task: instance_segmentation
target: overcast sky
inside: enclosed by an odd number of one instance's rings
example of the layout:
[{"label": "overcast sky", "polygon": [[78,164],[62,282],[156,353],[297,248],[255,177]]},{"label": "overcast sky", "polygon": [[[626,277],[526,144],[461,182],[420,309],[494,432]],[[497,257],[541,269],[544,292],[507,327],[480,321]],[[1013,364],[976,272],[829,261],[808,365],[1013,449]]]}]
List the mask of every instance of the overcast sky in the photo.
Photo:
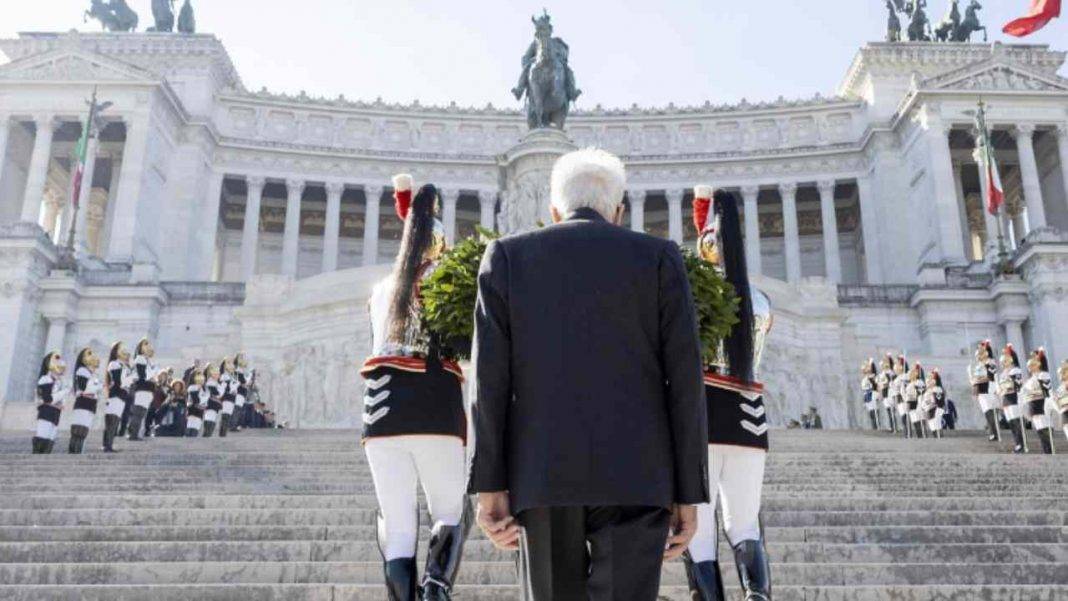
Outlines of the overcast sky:
[{"label": "overcast sky", "polygon": [[[520,59],[534,32],[529,16],[546,6],[552,16],[556,33],[571,45],[571,63],[583,92],[580,107],[684,104],[805,97],[818,93],[832,94],[860,44],[884,38],[887,13],[882,0],[564,0],[193,0],[200,32],[215,34],[224,42],[248,88],[334,97],[343,93],[347,98],[441,104],[516,106],[509,92],[518,77]],[[82,15],[90,0],[0,0],[0,37],[10,37],[19,31],[99,31],[97,22],[82,23]],[[1031,0],[987,0],[981,14],[993,40],[1009,41],[999,30],[1007,19],[1025,12]],[[1061,19],[1027,40],[1068,50],[1068,20]],[[152,24],[150,0],[127,0],[140,15],[141,31]],[[932,19],[939,20],[949,0],[930,0]]]}]

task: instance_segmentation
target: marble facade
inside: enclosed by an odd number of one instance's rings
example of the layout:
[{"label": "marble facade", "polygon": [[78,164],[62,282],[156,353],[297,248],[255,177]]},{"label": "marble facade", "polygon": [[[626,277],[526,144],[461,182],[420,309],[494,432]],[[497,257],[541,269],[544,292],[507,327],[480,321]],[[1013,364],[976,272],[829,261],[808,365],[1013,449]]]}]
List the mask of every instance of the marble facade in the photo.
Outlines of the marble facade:
[{"label": "marble facade", "polygon": [[[389,175],[404,170],[442,187],[448,237],[470,236],[476,225],[508,231],[539,216],[538,210],[515,211],[509,201],[535,189],[521,178],[544,171],[535,160],[519,171],[525,122],[517,109],[409,106],[247,90],[221,42],[212,35],[23,33],[0,43],[8,62],[0,65],[0,315],[9,326],[0,331],[0,428],[29,410],[36,364],[47,348],[104,347],[116,338],[154,337],[162,363],[183,363],[196,355],[216,358],[243,348],[263,371],[265,394],[284,418],[302,426],[349,426],[360,398],[354,366],[366,350],[366,287],[387,269],[401,232],[391,209]],[[1036,45],[875,43],[861,47],[834,95],[762,103],[621,109],[578,107],[564,132],[574,146],[598,145],[621,155],[628,165],[629,227],[686,243],[695,237],[688,215],[692,184],[705,182],[734,189],[743,201],[746,250],[755,281],[770,296],[777,314],[765,364],[771,422],[779,425],[815,404],[830,427],[864,425],[857,389],[857,366],[870,354],[892,350],[943,369],[966,426],[978,424],[964,385],[964,366],[976,341],[987,337],[1028,347],[1044,343],[1056,362],[1068,357],[1060,332],[1068,331],[1064,302],[1068,289],[1068,81],[1058,75],[1066,53]],[[1019,275],[996,279],[990,275],[999,224],[983,212],[970,115],[980,97],[986,100],[1010,210],[1002,225]],[[93,172],[77,222],[74,261],[66,260],[71,152],[80,131],[84,102],[93,87],[114,105],[91,152]]]}]

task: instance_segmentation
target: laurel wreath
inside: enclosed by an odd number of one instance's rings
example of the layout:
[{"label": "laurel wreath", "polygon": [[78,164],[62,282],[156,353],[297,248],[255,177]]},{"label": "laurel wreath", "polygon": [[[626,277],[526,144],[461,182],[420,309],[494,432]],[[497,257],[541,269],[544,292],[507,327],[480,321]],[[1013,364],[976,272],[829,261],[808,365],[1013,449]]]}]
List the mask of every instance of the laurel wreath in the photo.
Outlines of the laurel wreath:
[{"label": "laurel wreath", "polygon": [[[437,267],[420,288],[423,324],[429,334],[442,342],[443,354],[454,359],[470,359],[470,342],[474,332],[474,310],[477,298],[477,277],[482,257],[490,241],[498,237],[497,233],[478,227],[478,234],[460,241],[443,254]],[[721,342],[730,332],[732,326],[738,322],[737,313],[739,301],[732,285],[709,263],[703,260],[692,251],[683,248],[684,263],[694,298],[704,361],[709,362],[716,357]]]}]

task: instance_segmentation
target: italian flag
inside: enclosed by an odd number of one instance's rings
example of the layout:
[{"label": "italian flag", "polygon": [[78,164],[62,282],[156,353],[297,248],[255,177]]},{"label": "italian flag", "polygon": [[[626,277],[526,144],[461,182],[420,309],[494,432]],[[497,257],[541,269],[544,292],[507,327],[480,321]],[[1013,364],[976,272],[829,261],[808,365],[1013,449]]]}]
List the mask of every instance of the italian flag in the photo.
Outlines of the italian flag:
[{"label": "italian flag", "polygon": [[1009,22],[1003,28],[1004,33],[1018,37],[1025,37],[1046,26],[1051,20],[1060,16],[1061,8],[1061,0],[1032,0],[1028,13],[1024,16]]},{"label": "italian flag", "polygon": [[75,149],[75,153],[74,158],[75,162],[71,190],[72,195],[71,202],[73,207],[77,208],[79,201],[83,177],[85,171],[90,128],[94,119],[95,101],[95,93],[94,99],[91,105],[89,115],[83,127],[82,133]]},{"label": "italian flag", "polygon": [[978,132],[977,143],[977,152],[983,168],[982,175],[986,184],[986,196],[985,200],[987,211],[993,215],[997,215],[1000,208],[1004,201],[1004,192],[997,165],[993,147],[985,121],[985,112],[984,107],[981,102],[976,117],[976,123]]}]

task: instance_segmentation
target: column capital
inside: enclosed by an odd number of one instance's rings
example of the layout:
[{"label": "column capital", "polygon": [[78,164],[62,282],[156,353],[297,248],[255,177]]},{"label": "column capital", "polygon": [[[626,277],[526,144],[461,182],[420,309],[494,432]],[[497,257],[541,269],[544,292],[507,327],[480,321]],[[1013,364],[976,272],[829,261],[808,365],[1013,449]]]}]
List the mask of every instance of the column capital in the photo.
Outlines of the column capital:
[{"label": "column capital", "polygon": [[1055,130],[1057,136],[1060,141],[1068,140],[1068,122],[1057,125]]},{"label": "column capital", "polygon": [[1036,128],[1034,124],[1025,123],[1021,124],[1018,123],[1014,125],[1011,131],[1013,137],[1020,141],[1020,138],[1030,139],[1035,132]]},{"label": "column capital", "polygon": [[778,188],[781,195],[785,196],[789,196],[793,197],[796,193],[798,186],[797,182],[786,182],[778,184]]},{"label": "column capital", "polygon": [[647,200],[648,191],[644,189],[631,189],[627,191],[627,198],[632,204],[637,203],[643,203]]},{"label": "column capital", "polygon": [[39,132],[43,128],[49,130],[53,130],[56,124],[55,115],[50,113],[39,113],[33,115],[33,120]]},{"label": "column capital", "polygon": [[671,188],[664,190],[665,195],[669,202],[674,202],[681,203],[686,191],[686,188]]},{"label": "column capital", "polygon": [[327,181],[324,186],[327,193],[330,196],[338,195],[338,196],[343,194],[346,187],[346,183],[339,181]]},{"label": "column capital", "polygon": [[362,184],[362,188],[369,199],[374,198],[380,198],[385,188],[385,186],[378,184]]},{"label": "column capital", "polygon": [[494,189],[479,189],[475,190],[476,195],[477,194],[480,204],[484,204],[488,202],[495,202],[498,191]]},{"label": "column capital", "polygon": [[438,188],[439,194],[443,203],[457,203],[461,190],[457,188]]},{"label": "column capital", "polygon": [[285,182],[287,190],[290,194],[301,194],[305,188],[306,180],[298,178],[287,178]]},{"label": "column capital", "polygon": [[830,195],[832,198],[837,184],[836,180],[830,179],[826,179],[817,181],[817,189],[819,190],[820,196]]},{"label": "column capital", "polygon": [[753,198],[754,199],[758,196],[761,189],[759,185],[754,184],[742,185],[740,189],[743,199]]},{"label": "column capital", "polygon": [[261,192],[266,183],[266,178],[262,176],[256,175],[251,176],[246,176],[246,183],[250,191],[253,189],[256,189]]}]

